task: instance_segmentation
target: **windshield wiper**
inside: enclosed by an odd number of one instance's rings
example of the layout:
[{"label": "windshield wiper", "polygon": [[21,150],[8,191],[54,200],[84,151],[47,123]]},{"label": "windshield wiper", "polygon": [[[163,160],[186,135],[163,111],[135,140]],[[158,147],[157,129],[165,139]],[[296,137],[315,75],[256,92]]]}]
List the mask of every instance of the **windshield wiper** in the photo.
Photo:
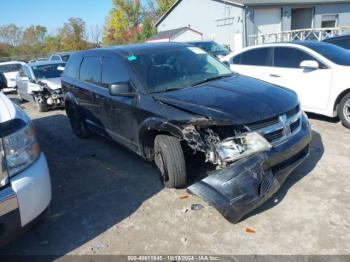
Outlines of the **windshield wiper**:
[{"label": "windshield wiper", "polygon": [[218,80],[224,78],[230,77],[234,75],[235,74],[224,74],[226,75],[221,75],[213,77],[207,78],[203,80],[192,85],[192,87],[200,85],[211,81]]},{"label": "windshield wiper", "polygon": [[180,90],[188,88],[189,87],[182,87],[174,88],[168,87],[170,88],[166,88],[159,91],[152,92],[152,94],[167,92],[172,91]]}]

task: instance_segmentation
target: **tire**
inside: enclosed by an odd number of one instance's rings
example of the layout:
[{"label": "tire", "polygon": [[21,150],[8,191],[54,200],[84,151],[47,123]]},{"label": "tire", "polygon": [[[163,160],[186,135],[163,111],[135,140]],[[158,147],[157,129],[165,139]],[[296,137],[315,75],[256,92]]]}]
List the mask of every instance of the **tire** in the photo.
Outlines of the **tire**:
[{"label": "tire", "polygon": [[91,134],[81,116],[76,106],[75,106],[70,105],[66,107],[66,112],[70,122],[71,127],[74,133],[78,138],[83,139],[89,138],[91,135]]},{"label": "tire", "polygon": [[345,127],[350,129],[350,93],[349,93],[345,95],[341,101],[338,106],[338,116]]},{"label": "tire", "polygon": [[158,135],[155,140],[155,162],[162,175],[165,187],[170,188],[181,188],[186,186],[187,182],[187,176],[185,159],[183,151],[180,143],[175,137],[164,135]]},{"label": "tire", "polygon": [[34,97],[35,104],[39,112],[47,112],[48,110],[48,109],[47,105],[42,103],[38,101],[37,97]]}]

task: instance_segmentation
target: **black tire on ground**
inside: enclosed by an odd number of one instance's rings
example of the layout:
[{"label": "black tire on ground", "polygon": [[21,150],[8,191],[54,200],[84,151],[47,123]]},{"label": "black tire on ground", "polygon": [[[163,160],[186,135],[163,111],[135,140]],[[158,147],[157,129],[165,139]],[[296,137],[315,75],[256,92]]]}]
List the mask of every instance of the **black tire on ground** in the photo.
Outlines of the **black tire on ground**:
[{"label": "black tire on ground", "polygon": [[48,106],[45,104],[40,102],[37,97],[34,97],[35,104],[39,112],[47,112],[48,110]]},{"label": "black tire on ground", "polygon": [[155,162],[162,175],[164,181],[164,185],[168,188],[178,188],[185,187],[187,183],[187,176],[185,159],[183,151],[180,142],[175,137],[164,135],[158,135],[155,140]]},{"label": "black tire on ground", "polygon": [[338,116],[345,127],[350,129],[350,93],[349,93],[345,95],[341,101],[338,106]]},{"label": "black tire on ground", "polygon": [[73,105],[67,105],[66,108],[66,112],[68,117],[70,121],[71,127],[74,133],[78,138],[85,139],[90,137],[91,136],[91,132],[88,129],[79,112],[77,107]]}]

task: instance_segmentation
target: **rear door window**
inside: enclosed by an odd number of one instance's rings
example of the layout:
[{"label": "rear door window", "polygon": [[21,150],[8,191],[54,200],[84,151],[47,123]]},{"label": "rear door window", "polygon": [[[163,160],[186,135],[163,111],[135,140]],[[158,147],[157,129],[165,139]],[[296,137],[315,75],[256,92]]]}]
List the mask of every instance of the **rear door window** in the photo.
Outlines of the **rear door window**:
[{"label": "rear door window", "polygon": [[104,57],[102,67],[102,86],[107,87],[112,84],[114,84],[128,81],[129,80],[129,76],[127,71],[124,65],[117,59],[119,58]]},{"label": "rear door window", "polygon": [[276,67],[291,68],[300,68],[300,65],[302,61],[309,60],[316,60],[315,58],[301,50],[295,48],[287,47],[276,47],[274,50],[274,66]]},{"label": "rear door window", "polygon": [[75,79],[78,78],[80,65],[81,63],[82,58],[80,54],[76,53],[78,54],[73,54],[68,61],[68,62],[66,66],[64,71],[64,75],[68,77],[75,78]]},{"label": "rear door window", "polygon": [[81,65],[80,72],[80,80],[91,83],[96,85],[100,85],[101,81],[101,66],[100,57],[91,56],[89,57],[85,57]]},{"label": "rear door window", "polygon": [[249,50],[245,52],[240,55],[240,60],[239,64],[244,65],[263,66],[270,66],[272,65],[271,58],[271,48],[258,48],[250,50]]}]

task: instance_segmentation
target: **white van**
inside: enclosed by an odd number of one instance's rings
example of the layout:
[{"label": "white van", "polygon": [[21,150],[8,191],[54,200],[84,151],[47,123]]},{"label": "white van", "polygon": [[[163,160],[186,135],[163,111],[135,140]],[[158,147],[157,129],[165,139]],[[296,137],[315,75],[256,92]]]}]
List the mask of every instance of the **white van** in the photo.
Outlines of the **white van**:
[{"label": "white van", "polygon": [[[51,182],[46,157],[41,151],[30,119],[18,106],[14,104],[0,91],[0,246],[4,245],[21,231],[21,229],[38,217],[48,208],[51,200]],[[0,81],[0,89],[6,88],[6,84]]]}]

